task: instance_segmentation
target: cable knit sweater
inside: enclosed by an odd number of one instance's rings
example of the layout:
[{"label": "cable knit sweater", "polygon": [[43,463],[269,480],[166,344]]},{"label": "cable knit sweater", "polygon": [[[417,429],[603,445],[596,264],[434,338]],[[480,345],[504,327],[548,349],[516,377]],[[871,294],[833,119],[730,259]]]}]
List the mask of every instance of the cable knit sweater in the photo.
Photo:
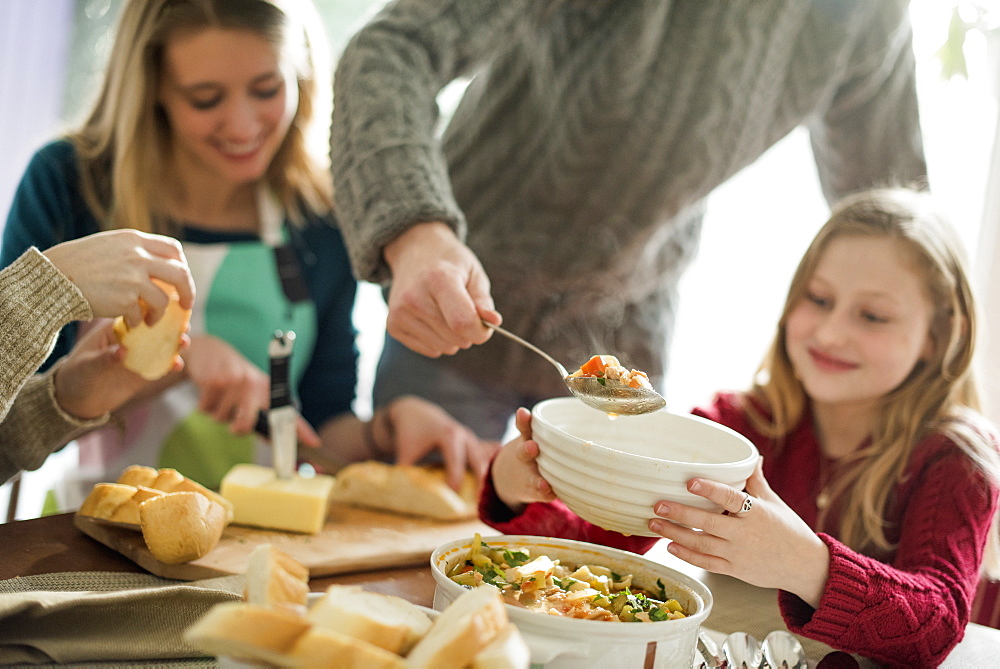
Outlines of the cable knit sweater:
[{"label": "cable knit sweater", "polygon": [[[917,447],[901,483],[894,489],[892,509],[886,517],[888,538],[899,546],[894,554],[877,559],[852,550],[835,538],[836,518],[830,517],[819,534],[830,550],[830,574],[818,608],[814,609],[789,592],[779,591],[779,606],[789,630],[842,650],[866,656],[891,667],[936,667],[963,637],[977,586],[986,538],[998,501],[998,490],[984,479],[954,442],[939,434],[927,436]],[[735,394],[720,394],[712,405],[692,412],[732,428],[751,439],[764,457],[764,474],[771,488],[814,529],[818,529],[817,499],[822,487],[822,452],[808,415],[789,436],[783,450],[776,454],[774,442],[753,429]],[[626,536],[596,527],[573,514],[560,502],[532,504],[515,517],[488,486],[481,499],[480,510],[483,520],[502,533],[546,535],[590,541],[642,553],[657,543],[655,538]]]},{"label": "cable knit sweater", "polygon": [[36,249],[31,248],[0,273],[0,484],[19,472],[38,468],[50,453],[87,431],[107,422],[108,416],[89,421],[79,421],[61,410],[55,400],[52,383],[55,367],[42,375],[31,376],[53,349],[59,331],[67,323],[78,320],[89,320],[94,316],[83,294]]},{"label": "cable knit sweater", "polygon": [[[508,327],[565,362],[608,351],[659,379],[664,373],[679,278],[696,251],[704,197],[797,126],[808,125],[824,194],[832,200],[872,184],[920,179],[926,174],[917,109],[907,0],[555,0],[399,0],[388,5],[352,39],[341,56],[336,73],[332,155],[339,216],[357,274],[369,281],[387,281],[390,275],[380,253],[385,244],[415,222],[440,220],[453,226],[481,260],[492,282],[492,293]],[[475,379],[534,397],[566,393],[543,359],[498,336],[486,344],[441,360]],[[435,95],[460,75],[473,79],[440,140]],[[767,203],[749,202],[746,218],[728,224],[752,226],[754,217],[768,215]],[[748,251],[765,256],[769,247],[765,241]]]}]

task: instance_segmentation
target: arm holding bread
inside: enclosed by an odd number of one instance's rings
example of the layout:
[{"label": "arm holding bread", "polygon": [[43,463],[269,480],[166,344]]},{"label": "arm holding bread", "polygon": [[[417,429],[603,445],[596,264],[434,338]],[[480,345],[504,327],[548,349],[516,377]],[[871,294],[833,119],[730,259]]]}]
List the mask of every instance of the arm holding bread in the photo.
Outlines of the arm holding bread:
[{"label": "arm holding bread", "polygon": [[[108,323],[93,330],[55,367],[45,374],[29,378],[51,352],[60,328],[68,323],[116,314],[117,309],[128,311],[134,306],[138,315],[144,313],[138,299],[157,301],[164,293],[150,280],[154,272],[180,283],[182,294],[190,306],[194,291],[184,256],[167,238],[124,231],[106,235],[95,235],[52,247],[44,254],[31,247],[0,274],[0,325],[4,332],[20,334],[5,340],[0,366],[0,444],[15,444],[0,451],[0,482],[23,470],[37,468],[52,451],[107,420],[107,413],[131,398],[147,382],[121,366],[124,354]],[[135,264],[130,272],[121,268],[134,260]],[[138,266],[144,264],[149,273],[143,275]],[[135,305],[125,304],[129,295]],[[92,392],[95,386],[102,387],[99,393]]]}]

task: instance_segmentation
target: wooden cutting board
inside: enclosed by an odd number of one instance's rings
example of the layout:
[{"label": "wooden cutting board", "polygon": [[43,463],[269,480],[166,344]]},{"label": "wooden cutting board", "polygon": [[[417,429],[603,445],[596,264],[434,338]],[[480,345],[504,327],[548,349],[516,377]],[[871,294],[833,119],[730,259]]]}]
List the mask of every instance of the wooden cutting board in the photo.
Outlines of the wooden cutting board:
[{"label": "wooden cutting board", "polygon": [[156,560],[145,545],[141,532],[121,525],[114,525],[89,517],[76,515],[74,521],[77,528],[94,539],[120,553],[151,573],[166,578],[185,580],[197,580],[245,572],[250,552],[259,544],[270,543],[306,566],[314,577],[391,567],[427,564],[434,549],[447,542],[473,536],[476,532],[495,535],[493,530],[478,520],[443,522],[358,508],[332,503],[326,524],[320,533],[314,535],[265,530],[235,525],[227,527],[219,544],[201,559],[171,566]]}]

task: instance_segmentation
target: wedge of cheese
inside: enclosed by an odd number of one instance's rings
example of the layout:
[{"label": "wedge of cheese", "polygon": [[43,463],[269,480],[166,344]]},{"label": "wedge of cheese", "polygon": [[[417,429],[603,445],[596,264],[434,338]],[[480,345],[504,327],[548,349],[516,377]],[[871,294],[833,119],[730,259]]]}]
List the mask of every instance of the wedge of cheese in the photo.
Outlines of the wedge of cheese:
[{"label": "wedge of cheese", "polygon": [[333,476],[319,475],[307,478],[296,475],[291,479],[279,480],[274,469],[252,464],[240,464],[234,466],[221,481],[220,494],[234,505],[234,523],[264,528],[315,534],[321,530],[325,522],[329,497],[334,481]]}]

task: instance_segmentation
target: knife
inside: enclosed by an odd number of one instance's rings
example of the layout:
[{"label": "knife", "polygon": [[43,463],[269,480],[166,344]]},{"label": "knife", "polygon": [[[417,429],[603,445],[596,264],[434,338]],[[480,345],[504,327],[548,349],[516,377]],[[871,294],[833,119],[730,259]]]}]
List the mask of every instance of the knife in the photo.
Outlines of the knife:
[{"label": "knife", "polygon": [[289,379],[289,364],[295,337],[295,332],[277,330],[268,347],[270,363],[270,405],[267,420],[273,451],[274,468],[279,479],[290,479],[295,474],[297,445],[296,434],[296,425],[298,414],[292,400]]}]

